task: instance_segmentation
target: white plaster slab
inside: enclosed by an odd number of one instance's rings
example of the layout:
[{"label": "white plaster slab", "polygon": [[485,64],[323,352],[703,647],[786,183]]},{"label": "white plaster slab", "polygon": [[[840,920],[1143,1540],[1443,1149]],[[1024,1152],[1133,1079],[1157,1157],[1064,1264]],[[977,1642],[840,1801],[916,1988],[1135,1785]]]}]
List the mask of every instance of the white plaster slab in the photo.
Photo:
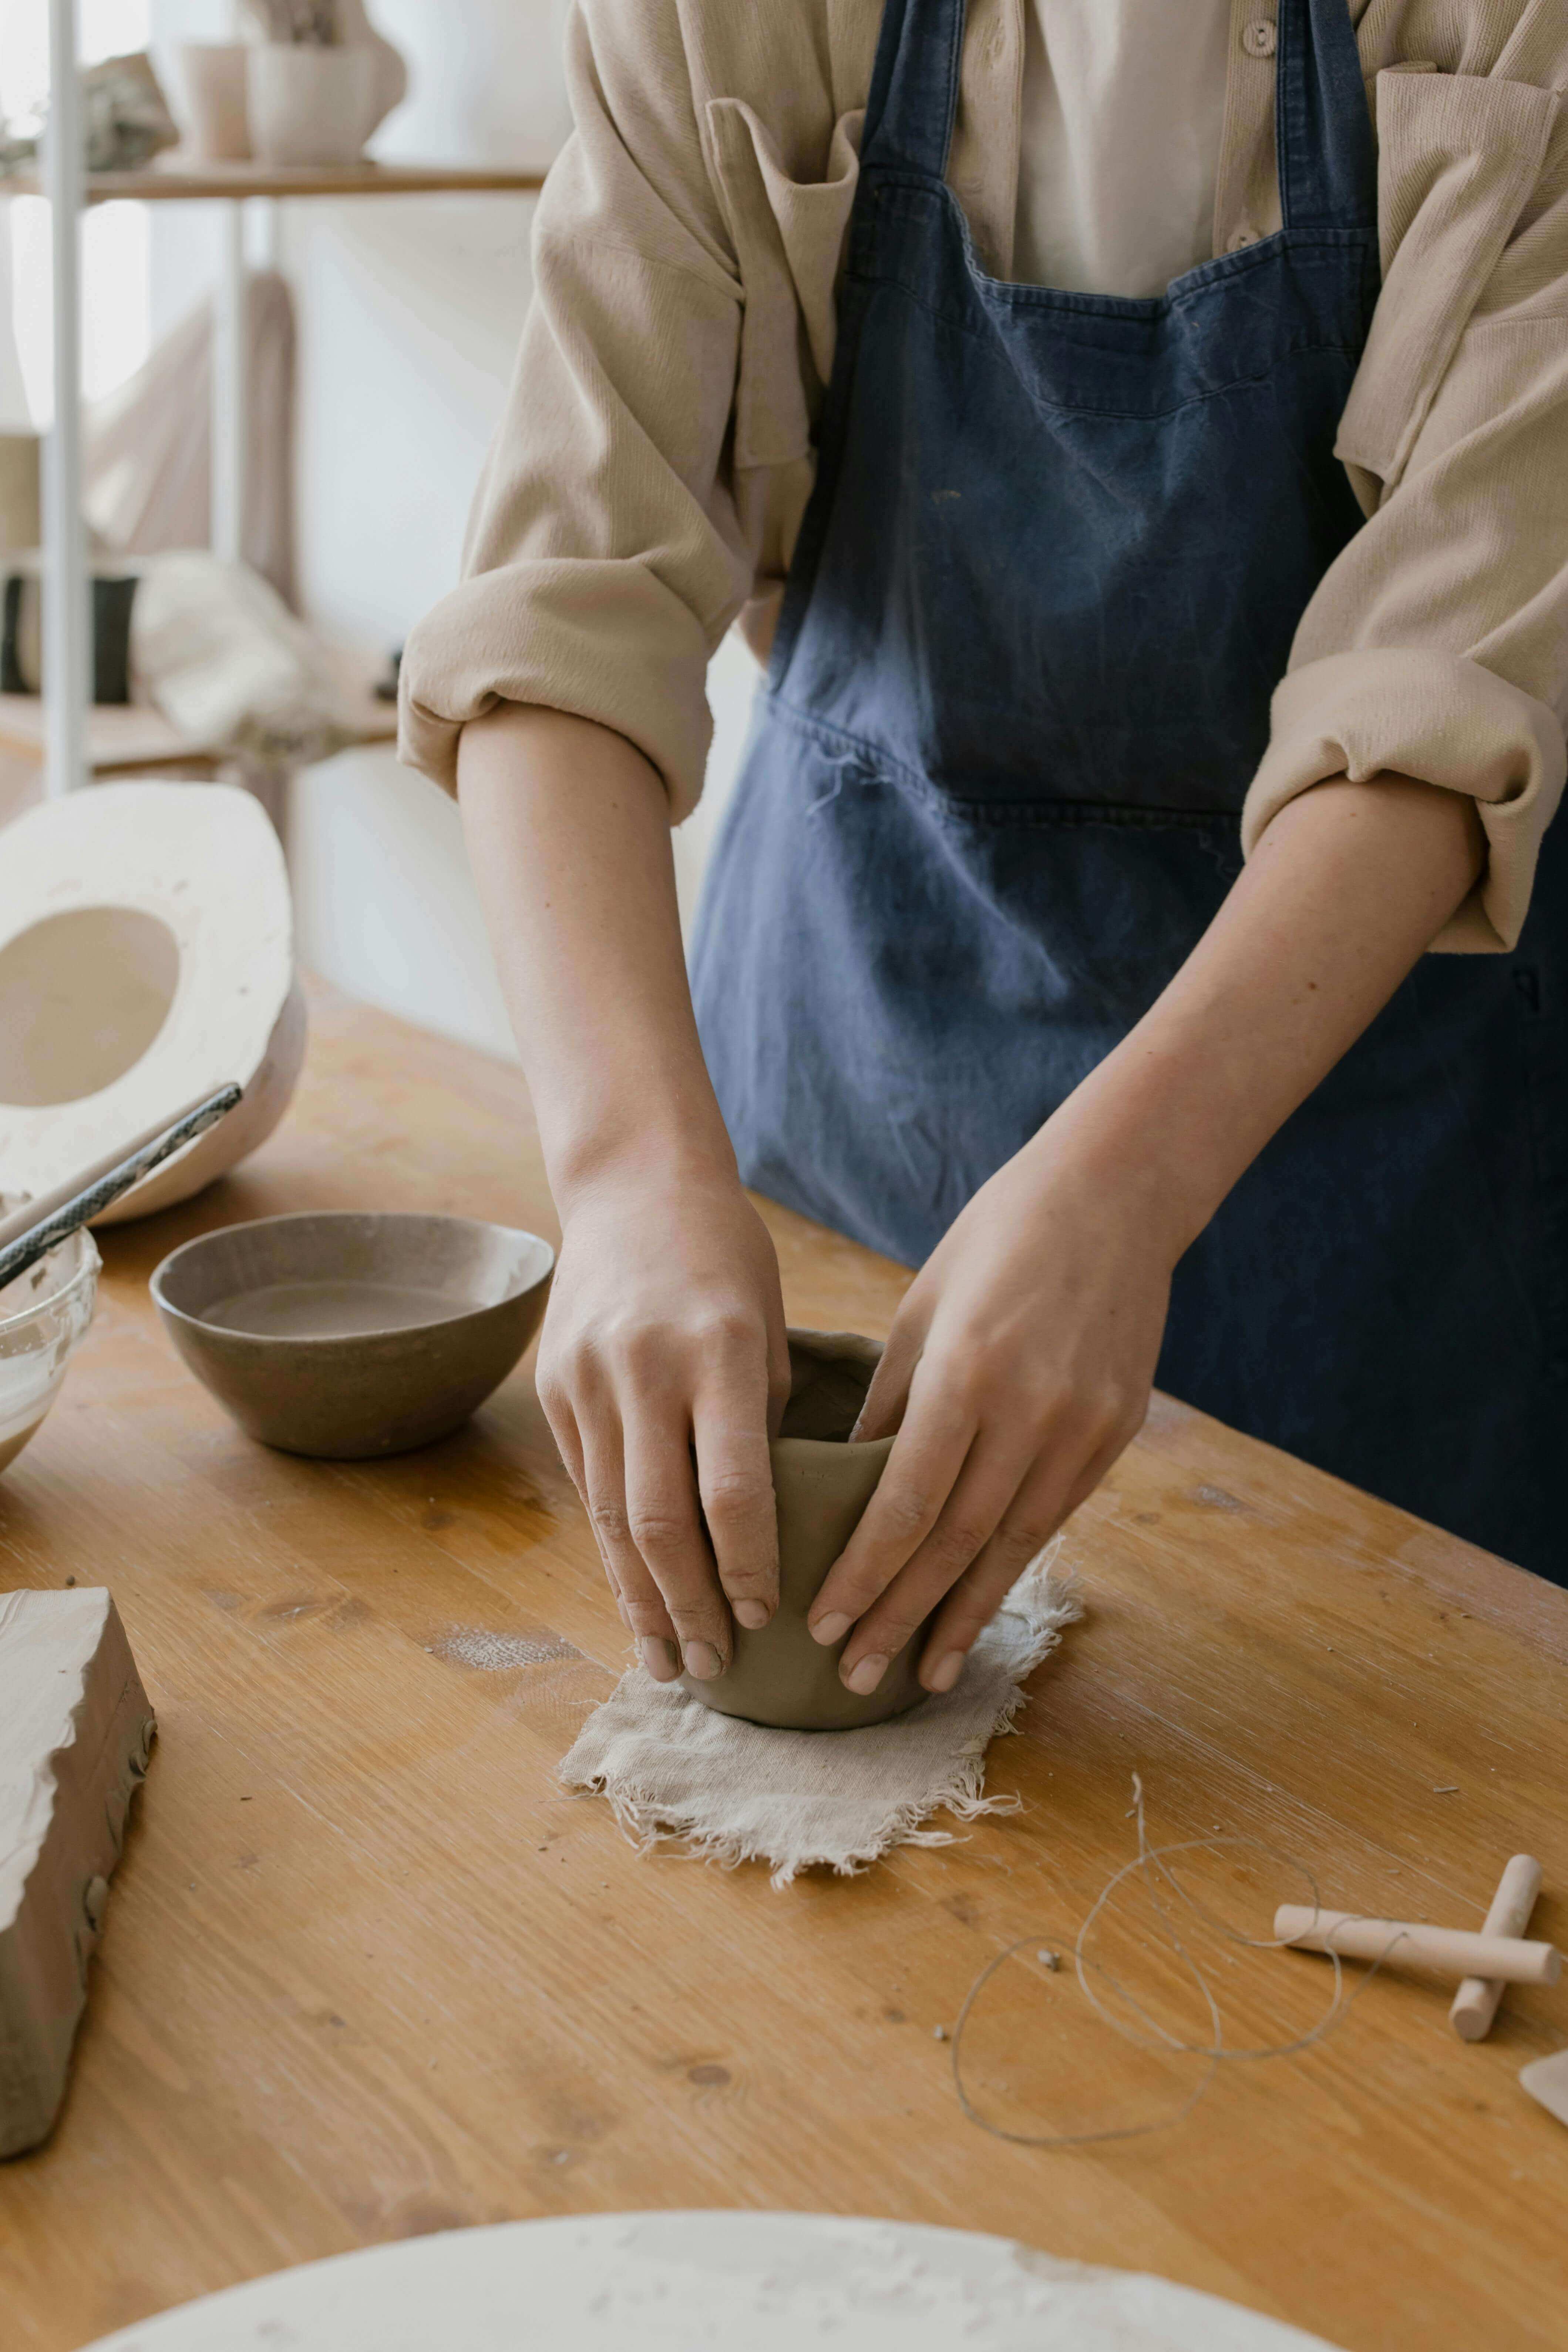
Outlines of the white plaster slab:
[{"label": "white plaster slab", "polygon": [[16,2155],[47,2137],[64,2095],[72,2044],[85,2003],[89,1962],[100,1933],[110,1878],[119,1857],[130,1801],[144,1773],[154,1722],[112,1599],[106,1590],[0,1593],[0,2158]]},{"label": "white plaster slab", "polygon": [[932,2228],[801,2215],[721,2212],[593,2216],[510,2224],[426,2237],[322,2262],[221,2294],[104,2338],[91,2352],[772,2352],[841,2346],[845,2352],[1326,2352],[1321,2340],[1154,2277],[1070,2265],[1000,2239]]},{"label": "white plaster slab", "polygon": [[1568,2126],[1568,2048],[1550,2057],[1533,2062],[1521,2070],[1519,2080],[1530,2095],[1562,2123]]}]

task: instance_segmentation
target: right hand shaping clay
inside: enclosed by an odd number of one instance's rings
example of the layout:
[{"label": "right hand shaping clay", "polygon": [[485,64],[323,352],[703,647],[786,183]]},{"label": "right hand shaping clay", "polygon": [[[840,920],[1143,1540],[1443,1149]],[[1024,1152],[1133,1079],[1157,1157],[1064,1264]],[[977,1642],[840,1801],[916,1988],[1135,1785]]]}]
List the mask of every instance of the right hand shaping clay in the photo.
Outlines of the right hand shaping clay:
[{"label": "right hand shaping clay", "polygon": [[877,1343],[856,1336],[791,1330],[789,1337],[793,1387],[779,1436],[771,1448],[780,1541],[780,1605],[773,1621],[759,1633],[735,1627],[732,1661],[724,1675],[708,1682],[683,1675],[684,1688],[709,1708],[773,1727],[837,1731],[881,1722],[915,1706],[927,1695],[915,1678],[924,1627],[892,1662],[877,1692],[859,1697],[839,1680],[839,1664],[848,1639],[829,1648],[816,1643],[806,1628],[807,1612],[870,1500],[892,1447],[892,1438],[851,1445],[848,1441],[882,1350]]}]

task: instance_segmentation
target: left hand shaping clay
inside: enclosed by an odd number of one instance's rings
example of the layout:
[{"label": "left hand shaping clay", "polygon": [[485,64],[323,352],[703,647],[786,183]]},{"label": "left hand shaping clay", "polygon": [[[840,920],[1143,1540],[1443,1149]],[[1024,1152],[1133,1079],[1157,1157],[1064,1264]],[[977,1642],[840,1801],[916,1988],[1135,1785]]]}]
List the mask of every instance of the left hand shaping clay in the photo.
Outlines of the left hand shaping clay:
[{"label": "left hand shaping clay", "polygon": [[780,1605],[773,1621],[759,1633],[735,1627],[732,1663],[724,1674],[708,1682],[684,1675],[684,1688],[709,1708],[773,1727],[837,1731],[881,1722],[915,1706],[927,1696],[916,1678],[924,1627],[892,1662],[879,1689],[866,1697],[848,1691],[839,1679],[839,1663],[849,1637],[831,1648],[816,1643],[806,1628],[807,1612],[870,1500],[893,1445],[891,1437],[857,1445],[847,1443],[882,1351],[879,1344],[854,1335],[789,1332],[793,1387],[779,1435],[771,1447],[780,1542]]}]

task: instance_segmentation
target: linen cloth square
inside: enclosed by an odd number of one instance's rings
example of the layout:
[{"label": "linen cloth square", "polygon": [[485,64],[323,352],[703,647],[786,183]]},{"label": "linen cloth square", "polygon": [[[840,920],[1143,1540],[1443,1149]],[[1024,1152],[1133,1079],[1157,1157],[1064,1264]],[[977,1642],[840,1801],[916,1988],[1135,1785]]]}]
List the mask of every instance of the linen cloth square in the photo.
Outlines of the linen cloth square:
[{"label": "linen cloth square", "polygon": [[1052,1549],[1026,1570],[995,1620],[978,1638],[956,1687],[882,1725],[838,1732],[798,1732],[761,1727],[709,1710],[679,1685],[658,1685],[638,1664],[593,1713],[558,1769],[566,1788],[605,1795],[623,1831],[643,1851],[668,1838],[683,1841],[689,1856],[730,1867],[758,1859],[770,1864],[773,1885],[782,1889],[805,1869],[823,1865],[845,1876],[864,1869],[896,1844],[940,1845],[952,1843],[952,1831],[927,1826],[931,1814],[943,1808],[962,1821],[1019,1810],[1017,1796],[987,1797],[984,1792],[986,1752],[992,1739],[1013,1729],[1026,1696],[1020,1685],[1060,1642],[1062,1628],[1083,1614],[1071,1579],[1052,1574]]}]

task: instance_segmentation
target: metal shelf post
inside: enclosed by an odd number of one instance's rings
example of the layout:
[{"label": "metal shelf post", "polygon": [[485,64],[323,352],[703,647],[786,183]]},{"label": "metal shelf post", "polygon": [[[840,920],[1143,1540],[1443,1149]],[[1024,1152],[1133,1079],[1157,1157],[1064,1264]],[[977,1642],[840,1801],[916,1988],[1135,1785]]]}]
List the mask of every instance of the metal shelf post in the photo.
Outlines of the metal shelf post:
[{"label": "metal shelf post", "polygon": [[43,582],[43,653],[47,723],[47,792],[53,797],[77,789],[88,781],[87,729],[91,664],[91,625],[82,490],[80,212],[83,195],[82,126],[77,68],[76,0],[50,0],[50,100],[45,146],[46,186],[50,206],[54,416],[45,452],[45,514]]}]

